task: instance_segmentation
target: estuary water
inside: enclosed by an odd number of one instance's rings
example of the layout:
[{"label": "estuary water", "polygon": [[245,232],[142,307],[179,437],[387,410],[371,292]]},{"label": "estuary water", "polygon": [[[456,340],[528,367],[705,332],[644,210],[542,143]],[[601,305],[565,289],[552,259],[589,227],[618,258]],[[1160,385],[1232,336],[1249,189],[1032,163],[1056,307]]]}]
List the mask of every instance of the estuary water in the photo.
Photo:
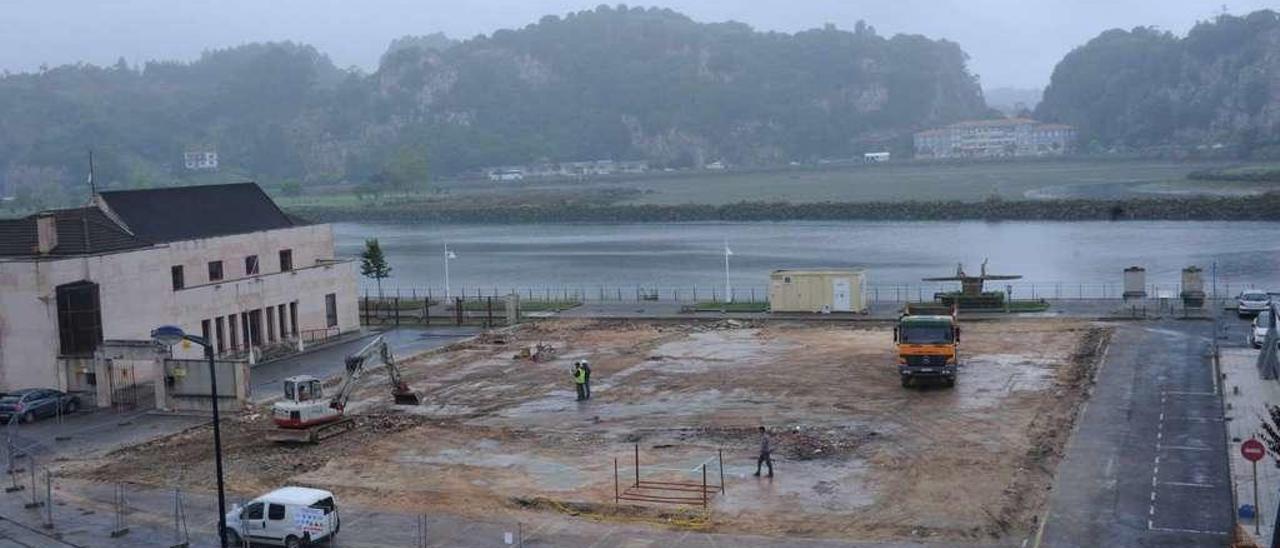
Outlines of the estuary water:
[{"label": "estuary water", "polygon": [[394,271],[385,288],[444,288],[444,248],[446,243],[457,257],[449,262],[450,285],[456,294],[463,287],[470,293],[547,288],[580,290],[585,296],[637,288],[723,289],[725,282],[725,244],[733,252],[729,259],[730,284],[740,289],[767,287],[768,273],[775,269],[866,268],[871,286],[921,286],[921,278],[954,274],[957,263],[964,263],[967,273],[976,274],[983,259],[989,259],[989,273],[1022,275],[1025,279],[1014,283],[1018,294],[1036,284],[1039,295],[1077,296],[1120,288],[1123,268],[1136,265],[1146,268],[1148,284],[1178,285],[1180,270],[1192,264],[1203,268],[1206,291],[1216,281],[1221,292],[1251,286],[1280,289],[1280,222],[846,222],[435,225],[431,224],[341,223],[333,225],[339,257],[358,257],[367,238],[378,238]]}]

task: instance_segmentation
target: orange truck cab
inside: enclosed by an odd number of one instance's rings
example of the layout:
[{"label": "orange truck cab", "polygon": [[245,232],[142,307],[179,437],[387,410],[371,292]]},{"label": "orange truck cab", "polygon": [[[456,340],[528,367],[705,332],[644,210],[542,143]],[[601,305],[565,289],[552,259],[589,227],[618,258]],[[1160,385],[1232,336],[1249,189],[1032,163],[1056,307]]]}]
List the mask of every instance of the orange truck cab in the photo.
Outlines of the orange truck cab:
[{"label": "orange truck cab", "polygon": [[939,380],[947,386],[954,386],[958,363],[958,346],[961,332],[953,315],[906,315],[902,316],[894,330],[898,367],[903,388],[909,386],[913,380]]}]

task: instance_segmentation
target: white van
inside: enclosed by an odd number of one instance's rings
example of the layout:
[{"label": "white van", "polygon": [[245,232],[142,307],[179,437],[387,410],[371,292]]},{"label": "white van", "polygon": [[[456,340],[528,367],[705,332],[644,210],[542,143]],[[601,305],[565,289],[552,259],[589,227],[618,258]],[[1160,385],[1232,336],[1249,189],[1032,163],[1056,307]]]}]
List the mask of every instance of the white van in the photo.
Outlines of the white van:
[{"label": "white van", "polygon": [[340,530],[340,521],[334,496],[330,491],[301,487],[283,487],[252,500],[243,507],[237,506],[226,515],[228,544],[239,547],[244,541],[295,548],[331,538]]}]

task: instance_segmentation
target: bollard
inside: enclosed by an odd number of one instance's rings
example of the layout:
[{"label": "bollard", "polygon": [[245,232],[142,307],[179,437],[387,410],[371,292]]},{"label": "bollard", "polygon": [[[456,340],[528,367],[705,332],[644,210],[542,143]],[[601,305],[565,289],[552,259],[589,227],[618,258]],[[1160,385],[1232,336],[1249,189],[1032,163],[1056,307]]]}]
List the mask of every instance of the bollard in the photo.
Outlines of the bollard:
[{"label": "bollard", "polygon": [[45,504],[37,499],[38,488],[36,476],[35,464],[33,460],[29,466],[30,472],[31,502],[24,505],[24,508],[33,509],[42,507]]},{"label": "bollard", "polygon": [[46,469],[46,498],[45,502],[46,512],[46,520],[44,524],[44,529],[54,529],[53,518],[53,507],[51,491],[51,473]]}]

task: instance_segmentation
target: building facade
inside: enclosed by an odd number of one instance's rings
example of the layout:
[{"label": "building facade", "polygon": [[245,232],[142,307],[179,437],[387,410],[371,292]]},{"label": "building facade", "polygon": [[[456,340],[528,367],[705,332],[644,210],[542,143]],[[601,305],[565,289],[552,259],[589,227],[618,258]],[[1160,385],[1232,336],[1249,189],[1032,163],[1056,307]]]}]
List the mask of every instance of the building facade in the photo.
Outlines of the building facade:
[{"label": "building facade", "polygon": [[[299,342],[359,329],[354,262],[336,259],[330,226],[306,223],[282,213],[255,183],[110,192],[95,195],[91,206],[46,212],[21,219],[0,221],[0,389],[31,387],[75,388],[94,385],[93,368],[83,366],[108,341],[148,341],[152,328],[173,323],[212,342],[220,356],[252,360],[273,347],[296,348]],[[200,358],[199,347],[173,349],[175,357]]]},{"label": "building facade", "polygon": [[187,170],[199,171],[204,170],[218,170],[218,153],[213,150],[200,149],[198,150],[189,150],[184,153],[184,165]]},{"label": "building facade", "polygon": [[1025,118],[1010,118],[997,120],[982,120],[961,122],[944,127],[920,132],[914,135],[915,158],[979,158],[1051,156],[1068,154],[1072,151],[1076,138],[1076,132],[1073,127],[1060,124],[1048,124]]}]

